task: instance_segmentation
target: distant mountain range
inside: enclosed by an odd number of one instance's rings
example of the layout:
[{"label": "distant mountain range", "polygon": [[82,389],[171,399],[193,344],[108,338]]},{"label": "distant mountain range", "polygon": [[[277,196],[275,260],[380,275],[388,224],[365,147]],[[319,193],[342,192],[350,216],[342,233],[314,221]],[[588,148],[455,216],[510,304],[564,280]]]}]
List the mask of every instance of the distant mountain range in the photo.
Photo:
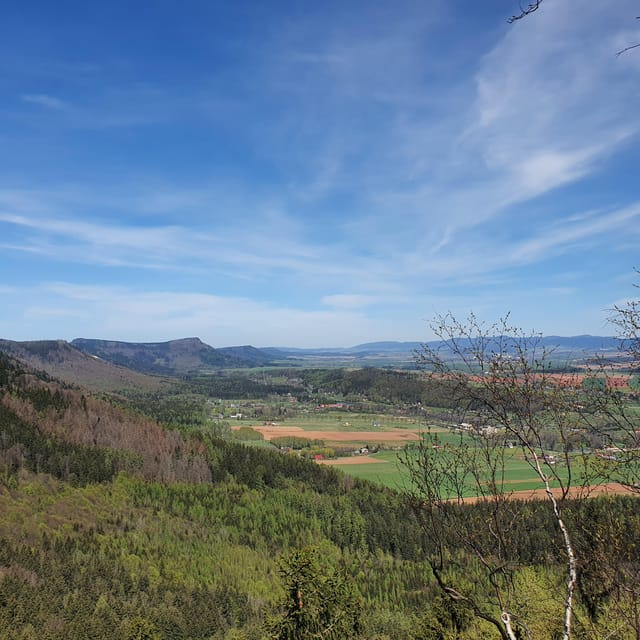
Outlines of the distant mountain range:
[{"label": "distant mountain range", "polygon": [[71,345],[84,352],[110,362],[142,372],[157,375],[178,375],[215,369],[259,366],[271,364],[275,357],[251,346],[228,347],[216,349],[202,342],[199,338],[194,337],[154,343],[134,343],[80,338],[72,340]]},{"label": "distant mountain range", "polygon": [[[280,347],[276,349],[263,349],[263,351],[276,353],[290,357],[373,357],[392,356],[413,357],[414,352],[422,350],[423,344],[434,349],[446,349],[446,344],[442,341],[434,341],[420,342],[414,341],[410,342],[386,341],[366,343],[347,348],[323,348],[307,349]],[[581,335],[572,337],[550,336],[541,337],[538,343],[538,347],[547,349],[564,356],[573,354],[577,357],[588,357],[597,353],[604,354],[618,354],[621,349],[620,340],[613,337],[601,336]],[[460,343],[463,347],[469,341],[461,340]],[[498,343],[496,338],[495,345],[497,349]]]},{"label": "distant mountain range", "polygon": [[[214,348],[197,338],[185,338],[164,342],[138,343],[78,338],[69,343],[61,340],[18,342],[0,339],[0,349],[36,368],[68,382],[102,390],[132,388],[154,389],[169,383],[161,378],[211,372],[227,369],[267,366],[380,366],[409,368],[413,366],[415,352],[421,350],[422,342],[371,342],[347,348],[260,348],[245,346]],[[570,362],[591,357],[596,353],[615,358],[621,355],[619,341],[611,337],[583,335],[571,337],[549,336],[540,339],[539,346],[553,351],[553,358]],[[433,349],[446,349],[446,345],[438,340],[424,343]]]}]

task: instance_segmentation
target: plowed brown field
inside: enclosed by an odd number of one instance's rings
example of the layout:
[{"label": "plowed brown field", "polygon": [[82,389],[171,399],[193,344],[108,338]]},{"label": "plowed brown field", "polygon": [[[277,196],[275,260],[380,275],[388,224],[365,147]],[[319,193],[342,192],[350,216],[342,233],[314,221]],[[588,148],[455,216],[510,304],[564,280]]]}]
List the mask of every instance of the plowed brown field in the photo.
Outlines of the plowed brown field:
[{"label": "plowed brown field", "polygon": [[[605,483],[607,484],[595,485],[587,487],[574,487],[570,492],[570,498],[579,498],[594,497],[600,495],[610,495],[631,494],[631,491],[623,485],[616,483]],[[525,490],[515,491],[509,494],[509,498],[515,500],[535,500],[546,499],[547,495],[544,489],[537,489],[533,490]],[[464,499],[465,503],[471,503],[476,502],[481,499],[472,497]],[[561,489],[555,488],[551,490],[555,497],[560,497],[561,493]]]}]

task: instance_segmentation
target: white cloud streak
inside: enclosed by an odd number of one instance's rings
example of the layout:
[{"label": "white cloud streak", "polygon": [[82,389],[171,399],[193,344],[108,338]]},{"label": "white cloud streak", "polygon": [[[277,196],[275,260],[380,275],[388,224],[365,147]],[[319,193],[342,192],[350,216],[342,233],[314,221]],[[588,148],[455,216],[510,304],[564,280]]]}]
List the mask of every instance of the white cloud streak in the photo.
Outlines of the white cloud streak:
[{"label": "white cloud streak", "polygon": [[21,99],[25,102],[35,104],[52,110],[59,111],[63,110],[67,108],[67,104],[63,101],[53,96],[45,94],[24,94]]},{"label": "white cloud streak", "polygon": [[190,272],[201,277],[214,274],[237,282],[246,281],[262,282],[280,279],[281,287],[291,286],[322,289],[346,281],[352,281],[365,290],[383,291],[391,285],[383,264],[376,260],[351,258],[346,260],[330,247],[322,248],[315,245],[306,245],[282,232],[279,227],[259,228],[245,232],[234,229],[221,230],[215,234],[177,227],[138,227],[83,223],[72,220],[45,220],[2,214],[0,220],[11,225],[35,230],[34,234],[21,242],[1,243],[5,249],[42,255],[58,261],[112,267],[160,271],[172,273]]},{"label": "white cloud streak", "polygon": [[516,262],[530,263],[547,256],[552,252],[565,252],[578,242],[599,240],[604,236],[611,238],[623,233],[628,233],[636,227],[640,216],[640,202],[632,206],[612,212],[600,215],[597,219],[558,227],[515,246],[511,253],[511,258]]}]

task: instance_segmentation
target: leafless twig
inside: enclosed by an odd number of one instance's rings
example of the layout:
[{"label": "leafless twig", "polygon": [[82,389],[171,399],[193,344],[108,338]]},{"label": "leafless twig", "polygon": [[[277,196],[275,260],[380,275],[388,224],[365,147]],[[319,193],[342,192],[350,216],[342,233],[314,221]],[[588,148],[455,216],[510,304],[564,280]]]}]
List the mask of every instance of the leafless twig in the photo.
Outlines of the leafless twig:
[{"label": "leafless twig", "polygon": [[537,11],[540,6],[542,0],[536,0],[535,2],[531,2],[525,9],[521,5],[521,10],[520,14],[514,15],[507,19],[507,22],[511,24]]},{"label": "leafless twig", "polygon": [[[616,56],[618,57],[627,52],[630,50],[640,47],[640,43],[636,43],[636,44],[628,46],[617,52]],[[640,16],[636,16],[636,19],[640,19]]]}]

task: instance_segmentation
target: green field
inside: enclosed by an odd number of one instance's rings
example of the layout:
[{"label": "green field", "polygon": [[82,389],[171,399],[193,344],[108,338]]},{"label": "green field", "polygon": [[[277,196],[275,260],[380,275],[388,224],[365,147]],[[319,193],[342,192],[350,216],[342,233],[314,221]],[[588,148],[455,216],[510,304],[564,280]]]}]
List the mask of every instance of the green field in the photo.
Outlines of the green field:
[{"label": "green field", "polygon": [[341,470],[348,475],[367,480],[395,489],[404,489],[408,488],[410,484],[408,474],[405,468],[401,465],[399,460],[400,452],[394,451],[382,451],[371,456],[380,462],[365,464],[337,464],[333,467]]},{"label": "green field", "polygon": [[[334,464],[336,468],[351,476],[364,479],[396,489],[408,488],[410,484],[408,470],[401,464],[400,459],[405,453],[397,451],[383,451],[370,456],[380,462],[359,464]],[[520,452],[516,449],[505,452],[505,491],[514,491],[540,489],[542,485],[532,469],[524,460]],[[566,480],[566,469],[560,465],[558,469],[559,474]],[[579,482],[575,477],[573,482]],[[471,490],[468,495],[474,495]]]}]

